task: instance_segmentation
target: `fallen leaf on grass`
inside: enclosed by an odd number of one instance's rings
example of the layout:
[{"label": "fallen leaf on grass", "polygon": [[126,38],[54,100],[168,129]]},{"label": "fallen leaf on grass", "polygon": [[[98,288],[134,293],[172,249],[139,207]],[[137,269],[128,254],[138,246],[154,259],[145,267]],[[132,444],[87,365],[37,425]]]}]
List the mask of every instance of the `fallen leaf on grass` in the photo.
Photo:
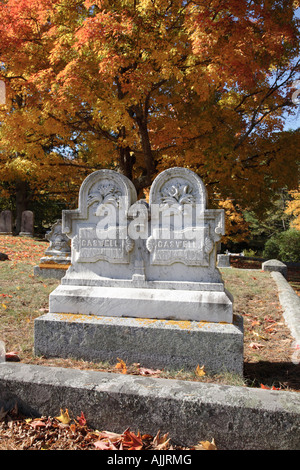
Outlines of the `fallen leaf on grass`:
[{"label": "fallen leaf on grass", "polygon": [[259,343],[251,342],[249,345],[250,348],[255,349],[259,349],[264,347],[265,346]]},{"label": "fallen leaf on grass", "polygon": [[267,386],[266,386],[263,384],[261,384],[261,388],[263,389],[274,390],[282,390],[279,388],[277,388],[273,386],[271,388]]},{"label": "fallen leaf on grass", "polygon": [[156,376],[158,375],[163,371],[159,370],[155,370],[147,368],[145,368],[141,367],[140,369],[139,367],[139,371],[141,375],[153,375],[151,376],[156,375]]},{"label": "fallen leaf on grass", "polygon": [[272,323],[276,323],[276,321],[269,316],[266,316],[264,319],[264,321]]},{"label": "fallen leaf on grass", "polygon": [[265,337],[254,331],[251,333],[255,336],[257,336],[257,337],[266,341],[269,339]]},{"label": "fallen leaf on grass", "polygon": [[115,366],[116,369],[120,369],[124,375],[125,374],[127,373],[127,369],[126,364],[122,359],[117,358],[118,362],[119,361]]},{"label": "fallen leaf on grass", "polygon": [[266,330],[270,331],[271,329],[271,332],[274,328],[274,324],[276,324],[276,322],[272,323],[272,324],[265,327],[264,330]]},{"label": "fallen leaf on grass", "polygon": [[204,365],[200,367],[199,364],[198,364],[195,370],[195,374],[200,377],[201,377],[206,375],[206,373],[204,369]]}]

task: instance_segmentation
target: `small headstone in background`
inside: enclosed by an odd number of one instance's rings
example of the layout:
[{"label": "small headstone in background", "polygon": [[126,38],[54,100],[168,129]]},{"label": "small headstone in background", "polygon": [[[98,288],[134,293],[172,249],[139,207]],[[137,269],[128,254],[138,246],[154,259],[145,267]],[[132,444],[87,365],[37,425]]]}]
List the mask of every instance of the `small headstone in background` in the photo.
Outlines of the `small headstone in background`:
[{"label": "small headstone in background", "polygon": [[66,235],[62,233],[62,220],[57,220],[53,225],[50,230],[45,236],[46,240],[48,240],[50,244],[45,251],[45,255],[40,260],[40,264],[34,268],[34,275],[42,276],[43,277],[60,279],[63,277],[71,262],[71,241]]},{"label": "small headstone in background", "polygon": [[220,268],[224,268],[231,267],[230,262],[230,255],[228,254],[218,254],[217,257],[217,266]]},{"label": "small headstone in background", "polygon": [[0,217],[0,234],[3,235],[12,235],[13,231],[13,225],[12,212],[9,210],[5,210],[1,212]]},{"label": "small headstone in background", "polygon": [[50,259],[58,262],[66,259],[70,260],[71,248],[71,241],[66,235],[62,233],[62,220],[57,220],[53,225],[50,231],[46,233],[45,238],[49,241],[50,245],[45,252],[46,259]]},{"label": "small headstone in background", "polygon": [[275,259],[272,259],[262,263],[262,270],[265,271],[275,271],[279,272],[285,277],[287,277],[287,265],[280,261]]},{"label": "small headstone in background", "polygon": [[23,211],[22,215],[21,224],[21,230],[19,234],[19,236],[28,236],[32,237],[33,236],[34,228],[34,215],[32,211],[26,210],[28,211]]}]

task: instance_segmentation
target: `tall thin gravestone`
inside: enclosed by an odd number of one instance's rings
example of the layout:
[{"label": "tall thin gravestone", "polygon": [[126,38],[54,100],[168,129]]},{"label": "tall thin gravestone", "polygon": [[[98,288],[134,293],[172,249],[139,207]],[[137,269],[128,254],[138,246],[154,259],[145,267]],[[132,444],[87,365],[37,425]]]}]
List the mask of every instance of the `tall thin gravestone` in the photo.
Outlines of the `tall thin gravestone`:
[{"label": "tall thin gravestone", "polygon": [[[55,344],[55,353],[65,356],[81,357],[91,360],[115,360],[118,352],[133,362],[140,362],[149,367],[196,367],[199,362],[205,363],[209,370],[225,369],[240,373],[242,368],[242,337],[241,324],[234,319],[232,297],[226,290],[219,270],[216,266],[216,252],[218,243],[224,233],[224,210],[207,210],[207,194],[202,180],[193,172],[184,168],[172,168],[158,175],[151,186],[149,204],[144,201],[137,201],[136,189],[126,177],[112,170],[100,170],[88,176],[80,188],[78,209],[62,212],[62,230],[72,241],[71,264],[60,284],[49,296],[49,314],[36,320],[35,351],[41,354],[54,354],[51,345]],[[86,324],[85,334],[91,334],[90,339],[82,337],[79,331]],[[56,331],[63,323],[65,330],[64,337]],[[78,328],[78,337],[75,341],[74,328]],[[72,334],[67,333],[72,324]],[[54,339],[59,334],[59,343]]]},{"label": "tall thin gravestone", "polygon": [[0,235],[12,235],[13,231],[13,227],[12,212],[9,210],[5,210],[1,212],[0,217]]},{"label": "tall thin gravestone", "polygon": [[19,234],[19,236],[27,236],[31,237],[33,236],[34,228],[34,215],[32,211],[28,210],[22,212],[21,225],[21,230]]}]

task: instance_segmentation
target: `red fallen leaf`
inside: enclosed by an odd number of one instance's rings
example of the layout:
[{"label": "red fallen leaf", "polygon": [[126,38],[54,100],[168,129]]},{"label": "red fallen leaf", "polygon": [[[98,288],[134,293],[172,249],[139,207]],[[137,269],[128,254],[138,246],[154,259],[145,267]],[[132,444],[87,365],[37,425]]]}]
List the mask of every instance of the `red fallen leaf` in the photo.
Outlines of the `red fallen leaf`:
[{"label": "red fallen leaf", "polygon": [[13,352],[10,352],[6,353],[5,357],[6,361],[11,362],[19,362],[20,360],[20,359],[17,352],[11,351]]},{"label": "red fallen leaf", "polygon": [[261,383],[261,388],[264,389],[270,389],[270,388],[262,384]]},{"label": "red fallen leaf", "polygon": [[129,429],[130,428],[126,429],[122,435],[123,441],[122,439],[123,445],[123,446],[128,448],[128,450],[141,450],[143,447],[143,443],[140,436],[136,436],[132,431],[131,433]]},{"label": "red fallen leaf", "polygon": [[276,321],[270,317],[266,316],[264,319],[264,321],[272,323],[276,323]]},{"label": "red fallen leaf", "polygon": [[277,388],[273,386],[271,388],[262,384],[261,383],[261,387],[262,389],[275,390],[282,390],[279,388]]},{"label": "red fallen leaf", "polygon": [[77,420],[80,426],[85,426],[86,424],[86,419],[82,411],[81,410],[81,415],[79,418],[77,415]]}]

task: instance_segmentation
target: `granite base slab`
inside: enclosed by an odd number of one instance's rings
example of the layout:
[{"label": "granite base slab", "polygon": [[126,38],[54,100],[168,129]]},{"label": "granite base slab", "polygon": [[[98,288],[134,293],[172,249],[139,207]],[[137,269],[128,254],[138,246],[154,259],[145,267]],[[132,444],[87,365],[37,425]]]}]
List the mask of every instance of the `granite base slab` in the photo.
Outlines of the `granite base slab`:
[{"label": "granite base slab", "polygon": [[234,317],[233,324],[202,322],[146,319],[142,318],[122,318],[87,315],[49,313],[35,319],[35,329],[34,350],[36,355],[42,355],[48,358],[55,357],[80,359],[94,362],[105,361],[115,364],[119,358],[123,360],[128,364],[139,363],[143,367],[159,369],[178,370],[178,369],[193,370],[199,365],[204,365],[206,371],[214,373],[226,371],[240,375],[243,375],[243,321],[241,317]]},{"label": "granite base slab", "polygon": [[126,317],[177,320],[220,322],[232,323],[233,315],[232,299],[226,291],[196,291],[163,289],[121,288],[101,286],[84,286],[60,285],[49,295],[49,313],[58,313],[88,314],[113,317]]}]

